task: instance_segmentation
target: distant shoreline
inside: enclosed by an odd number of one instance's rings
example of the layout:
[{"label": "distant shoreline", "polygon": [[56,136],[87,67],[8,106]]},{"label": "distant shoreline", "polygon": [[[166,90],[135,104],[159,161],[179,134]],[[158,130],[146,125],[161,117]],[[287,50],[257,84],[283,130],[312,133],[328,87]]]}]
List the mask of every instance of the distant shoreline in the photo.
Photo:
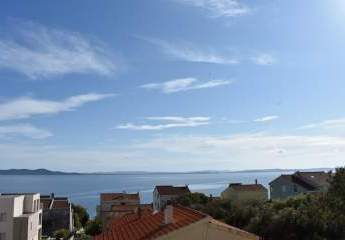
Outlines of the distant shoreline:
[{"label": "distant shoreline", "polygon": [[103,172],[82,173],[76,172],[53,171],[45,169],[14,169],[0,170],[0,175],[31,175],[29,176],[36,175],[47,176],[70,175],[137,175],[174,174],[211,174],[234,173],[254,173],[277,172],[284,172],[307,171],[333,171],[335,168],[311,168],[309,169],[262,169],[240,170],[235,171],[227,170],[222,171],[212,170],[199,171],[179,172],[160,172],[138,171],[125,171]]}]

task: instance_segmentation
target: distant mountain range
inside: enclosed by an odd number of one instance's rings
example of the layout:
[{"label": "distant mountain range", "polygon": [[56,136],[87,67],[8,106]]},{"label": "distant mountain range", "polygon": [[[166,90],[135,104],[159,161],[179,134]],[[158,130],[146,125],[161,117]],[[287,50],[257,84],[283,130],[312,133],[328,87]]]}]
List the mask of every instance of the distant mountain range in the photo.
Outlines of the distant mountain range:
[{"label": "distant mountain range", "polygon": [[45,169],[37,169],[33,170],[25,169],[10,169],[6,170],[0,170],[0,175],[78,175],[81,173],[73,173],[57,171],[52,171]]},{"label": "distant mountain range", "polygon": [[125,171],[103,172],[83,173],[71,172],[53,171],[45,169],[36,169],[32,170],[28,169],[16,169],[0,170],[0,175],[127,175],[131,174],[135,175],[146,174],[215,174],[220,173],[218,174],[225,173],[243,173],[266,172],[284,172],[307,171],[331,171],[335,168],[313,168],[311,169],[259,169],[235,171],[226,170],[222,171],[216,170],[194,171],[188,172],[159,172],[137,171]]}]

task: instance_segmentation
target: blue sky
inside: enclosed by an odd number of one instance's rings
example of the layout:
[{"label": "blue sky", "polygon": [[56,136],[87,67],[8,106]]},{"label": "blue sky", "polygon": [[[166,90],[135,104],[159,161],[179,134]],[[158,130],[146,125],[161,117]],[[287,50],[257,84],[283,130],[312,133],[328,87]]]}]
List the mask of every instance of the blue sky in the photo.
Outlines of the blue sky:
[{"label": "blue sky", "polygon": [[1,168],[44,168],[72,171],[110,171],[133,170],[161,171],[224,170],[275,168],[301,168],[342,166],[345,155],[345,117],[343,105],[345,101],[345,71],[343,62],[345,35],[345,4],[341,0],[329,1],[316,0],[296,1],[188,0],[131,0],[121,1],[105,0],[43,1],[32,2],[16,1],[3,1],[0,11],[0,156]]}]

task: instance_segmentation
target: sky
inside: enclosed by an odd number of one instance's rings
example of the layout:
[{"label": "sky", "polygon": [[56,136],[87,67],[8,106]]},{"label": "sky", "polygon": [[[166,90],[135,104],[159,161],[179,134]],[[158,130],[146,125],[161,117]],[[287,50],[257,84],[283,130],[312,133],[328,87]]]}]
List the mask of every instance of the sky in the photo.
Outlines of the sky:
[{"label": "sky", "polygon": [[0,168],[45,168],[56,170],[84,172],[107,171],[177,171],[336,167],[344,165],[345,153],[345,69],[343,61],[345,54],[345,3],[341,0],[328,1],[320,0],[251,0],[115,0],[34,1],[2,0],[0,12]]}]

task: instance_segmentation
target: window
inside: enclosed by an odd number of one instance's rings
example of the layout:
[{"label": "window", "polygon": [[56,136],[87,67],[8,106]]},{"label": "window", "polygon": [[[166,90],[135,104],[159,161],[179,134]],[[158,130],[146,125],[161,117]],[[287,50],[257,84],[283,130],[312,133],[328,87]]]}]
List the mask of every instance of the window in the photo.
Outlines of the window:
[{"label": "window", "polygon": [[286,192],[287,189],[285,185],[283,185],[282,188],[282,192]]},{"label": "window", "polygon": [[0,240],[6,240],[6,233],[0,233]]},{"label": "window", "polygon": [[295,193],[298,192],[297,185],[294,185],[294,191]]},{"label": "window", "polygon": [[0,213],[0,222],[5,222],[7,218],[7,214],[5,213]]}]

